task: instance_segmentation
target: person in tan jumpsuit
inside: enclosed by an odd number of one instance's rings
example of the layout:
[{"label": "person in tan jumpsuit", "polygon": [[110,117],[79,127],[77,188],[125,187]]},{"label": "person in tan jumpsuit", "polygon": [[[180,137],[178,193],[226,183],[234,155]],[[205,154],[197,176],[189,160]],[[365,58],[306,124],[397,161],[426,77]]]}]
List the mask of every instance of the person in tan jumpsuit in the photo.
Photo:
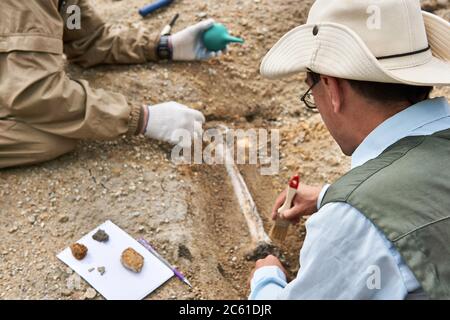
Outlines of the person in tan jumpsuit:
[{"label": "person in tan jumpsuit", "polygon": [[[25,1],[1,0],[0,8],[0,168],[32,164],[53,159],[74,149],[79,139],[111,140],[126,134],[130,135],[143,134],[150,138],[176,143],[174,132],[178,129],[185,129],[195,134],[195,122],[203,123],[205,119],[201,113],[173,101],[149,107],[130,105],[123,95],[91,88],[88,82],[69,78],[65,71],[65,54],[68,61],[86,67],[102,64],[133,64],[159,60],[158,49],[162,39],[157,31],[154,35],[143,29],[122,28],[121,32],[114,32],[112,26],[105,23],[94,11],[87,0],[29,0]],[[218,54],[202,48],[201,34],[212,25],[213,21],[209,20],[187,28],[167,38],[166,46],[170,48],[172,60],[199,60],[209,58]],[[81,12],[80,29],[69,30],[66,20],[70,17],[68,7],[77,5]]]}]

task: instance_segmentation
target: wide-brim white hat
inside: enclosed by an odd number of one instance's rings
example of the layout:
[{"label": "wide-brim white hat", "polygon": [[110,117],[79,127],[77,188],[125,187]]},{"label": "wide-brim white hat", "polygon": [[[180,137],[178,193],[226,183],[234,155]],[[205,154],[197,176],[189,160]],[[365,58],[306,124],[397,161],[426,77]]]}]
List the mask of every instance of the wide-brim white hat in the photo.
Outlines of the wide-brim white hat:
[{"label": "wide-brim white hat", "polygon": [[261,66],[261,75],[270,78],[278,78],[309,70],[320,74],[355,80],[429,86],[450,84],[450,23],[435,15],[421,10],[419,0],[317,0],[311,9],[307,23],[290,31],[279,40],[263,59]]}]

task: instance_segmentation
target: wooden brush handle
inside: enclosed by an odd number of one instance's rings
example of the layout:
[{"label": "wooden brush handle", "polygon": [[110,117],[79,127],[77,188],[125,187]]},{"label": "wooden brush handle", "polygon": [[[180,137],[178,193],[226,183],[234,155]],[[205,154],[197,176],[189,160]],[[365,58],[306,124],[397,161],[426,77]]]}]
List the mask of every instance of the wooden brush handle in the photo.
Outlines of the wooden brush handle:
[{"label": "wooden brush handle", "polygon": [[284,203],[278,210],[278,214],[290,209],[292,206],[292,202],[296,194],[297,191],[298,190],[290,187],[288,187],[287,192],[286,199]]}]

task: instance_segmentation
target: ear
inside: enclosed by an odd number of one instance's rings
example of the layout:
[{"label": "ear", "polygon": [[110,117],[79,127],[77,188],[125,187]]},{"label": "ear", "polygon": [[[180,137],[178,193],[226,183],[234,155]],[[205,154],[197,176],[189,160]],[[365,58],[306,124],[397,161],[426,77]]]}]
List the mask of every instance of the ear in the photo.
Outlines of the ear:
[{"label": "ear", "polygon": [[321,78],[325,91],[329,98],[333,108],[333,111],[336,113],[342,112],[343,102],[343,92],[340,81],[337,78],[328,76],[321,76]]}]

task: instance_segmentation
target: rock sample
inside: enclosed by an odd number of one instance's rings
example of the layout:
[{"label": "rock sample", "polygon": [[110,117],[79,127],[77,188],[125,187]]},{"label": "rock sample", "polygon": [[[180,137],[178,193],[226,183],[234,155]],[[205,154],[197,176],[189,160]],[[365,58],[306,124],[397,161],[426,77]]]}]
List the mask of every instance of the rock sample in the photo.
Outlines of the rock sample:
[{"label": "rock sample", "polygon": [[142,269],[144,262],[144,257],[137,252],[133,249],[132,248],[128,248],[122,252],[121,258],[121,262],[124,267],[136,273],[139,273]]},{"label": "rock sample", "polygon": [[99,267],[98,266],[97,270],[100,274],[102,277],[105,272],[106,272],[106,268],[103,266]]},{"label": "rock sample", "polygon": [[100,229],[91,237],[95,240],[99,242],[107,242],[109,240],[109,236],[104,230]]},{"label": "rock sample", "polygon": [[70,246],[71,251],[73,256],[78,260],[80,260],[84,259],[87,254],[88,250],[88,248],[82,244],[76,243]]}]

